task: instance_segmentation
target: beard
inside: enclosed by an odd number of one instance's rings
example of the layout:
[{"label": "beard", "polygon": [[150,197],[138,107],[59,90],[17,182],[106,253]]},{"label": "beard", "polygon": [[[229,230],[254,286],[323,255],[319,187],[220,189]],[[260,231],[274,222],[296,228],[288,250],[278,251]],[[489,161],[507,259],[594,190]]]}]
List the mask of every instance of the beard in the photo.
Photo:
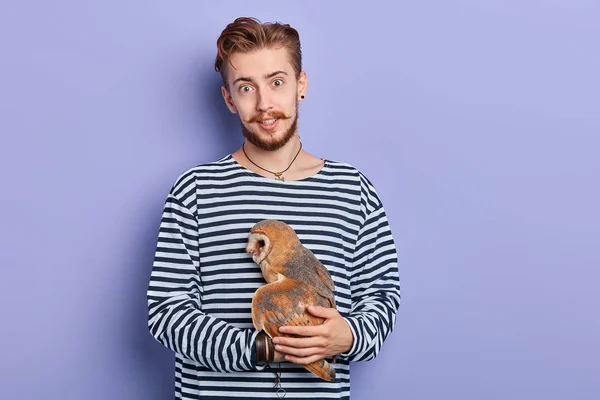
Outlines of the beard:
[{"label": "beard", "polygon": [[[296,132],[298,125],[298,103],[296,103],[296,112],[292,123],[289,128],[285,131],[281,137],[277,138],[270,136],[266,138],[255,132],[242,123],[241,124],[244,137],[255,146],[263,150],[270,151],[274,151],[279,149],[289,142]],[[281,112],[272,112],[268,116],[282,120],[290,119],[292,116],[287,116]],[[259,121],[265,118],[261,115],[258,115],[251,118],[248,122],[250,123]]]}]

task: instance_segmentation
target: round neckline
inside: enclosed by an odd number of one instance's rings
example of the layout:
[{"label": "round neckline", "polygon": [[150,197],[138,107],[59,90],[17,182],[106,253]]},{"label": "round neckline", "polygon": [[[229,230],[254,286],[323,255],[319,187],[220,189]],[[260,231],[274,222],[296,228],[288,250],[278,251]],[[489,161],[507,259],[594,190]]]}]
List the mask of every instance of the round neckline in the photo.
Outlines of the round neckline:
[{"label": "round neckline", "polygon": [[247,174],[254,177],[263,179],[273,183],[278,183],[285,184],[291,182],[298,182],[309,181],[313,180],[323,173],[324,169],[328,166],[329,161],[327,159],[321,158],[323,162],[323,166],[315,173],[307,177],[301,179],[291,180],[287,180],[281,181],[277,179],[266,177],[256,172],[249,169],[241,164],[234,158],[231,152],[226,158],[237,168],[243,170]]}]

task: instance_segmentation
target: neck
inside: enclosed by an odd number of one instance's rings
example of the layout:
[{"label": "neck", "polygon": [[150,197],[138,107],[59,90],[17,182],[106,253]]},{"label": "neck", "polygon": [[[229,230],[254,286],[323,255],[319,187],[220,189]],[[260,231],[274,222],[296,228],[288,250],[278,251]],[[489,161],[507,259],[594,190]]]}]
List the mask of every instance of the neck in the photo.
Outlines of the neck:
[{"label": "neck", "polygon": [[269,151],[258,148],[248,141],[244,142],[244,148],[247,155],[253,162],[269,170],[278,172],[287,168],[297,154],[300,147],[300,141],[298,135],[294,135],[284,146],[277,150],[273,151]]}]

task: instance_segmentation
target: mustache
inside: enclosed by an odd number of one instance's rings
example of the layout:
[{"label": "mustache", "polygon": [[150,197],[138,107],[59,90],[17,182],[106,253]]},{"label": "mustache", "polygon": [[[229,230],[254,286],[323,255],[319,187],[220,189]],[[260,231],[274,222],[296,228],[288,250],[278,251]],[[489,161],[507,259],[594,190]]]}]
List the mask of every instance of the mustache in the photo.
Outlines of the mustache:
[{"label": "mustache", "polygon": [[280,111],[273,111],[265,115],[261,114],[257,114],[253,116],[248,120],[245,122],[250,123],[252,123],[261,121],[273,118],[278,119],[289,119],[292,117],[287,115]]}]

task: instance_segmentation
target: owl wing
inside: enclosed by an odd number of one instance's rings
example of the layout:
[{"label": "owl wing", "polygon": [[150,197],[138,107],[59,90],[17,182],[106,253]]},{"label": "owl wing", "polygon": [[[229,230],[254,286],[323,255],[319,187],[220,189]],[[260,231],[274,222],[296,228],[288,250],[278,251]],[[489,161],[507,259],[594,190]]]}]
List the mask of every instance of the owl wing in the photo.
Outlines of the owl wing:
[{"label": "owl wing", "polygon": [[273,337],[283,335],[277,330],[282,326],[288,325],[295,326],[318,325],[323,323],[323,319],[312,315],[307,311],[307,307],[311,305],[316,305],[327,307],[329,303],[321,296],[317,295],[312,287],[298,280],[281,276],[281,279],[275,282],[261,286],[255,293],[252,302],[252,318],[254,326],[258,330],[264,330],[269,336]]},{"label": "owl wing", "polygon": [[[295,279],[280,275],[280,280],[267,284],[257,289],[252,301],[252,317],[254,326],[258,330],[264,330],[270,337],[283,336],[297,336],[288,334],[279,333],[279,326],[309,326],[322,324],[324,319],[314,316],[307,311],[307,306],[314,305],[327,307],[329,303],[327,299],[317,294],[312,286]],[[328,381],[335,379],[336,371],[332,364],[325,359],[321,359],[302,366],[317,376]]]},{"label": "owl wing", "polygon": [[325,307],[330,307],[335,308],[336,306],[334,292],[334,284],[331,276],[328,270],[321,264],[319,264],[319,268],[317,268],[317,275],[319,279],[323,284],[326,289],[325,290],[321,290],[318,292],[328,300],[328,305]]},{"label": "owl wing", "polygon": [[312,251],[298,242],[286,261],[283,270],[283,274],[291,278],[304,282],[309,285],[321,296],[327,301],[322,306],[335,308],[334,283],[328,270],[313,253]]}]

